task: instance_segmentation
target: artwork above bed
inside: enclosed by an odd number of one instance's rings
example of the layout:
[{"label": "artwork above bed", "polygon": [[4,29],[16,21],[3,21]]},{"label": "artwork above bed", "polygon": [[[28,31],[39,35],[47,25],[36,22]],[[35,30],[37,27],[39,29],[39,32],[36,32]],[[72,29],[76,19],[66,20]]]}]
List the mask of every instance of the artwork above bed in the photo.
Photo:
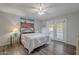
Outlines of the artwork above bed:
[{"label": "artwork above bed", "polygon": [[21,33],[33,33],[34,31],[34,20],[30,18],[22,17],[20,17],[21,23]]}]

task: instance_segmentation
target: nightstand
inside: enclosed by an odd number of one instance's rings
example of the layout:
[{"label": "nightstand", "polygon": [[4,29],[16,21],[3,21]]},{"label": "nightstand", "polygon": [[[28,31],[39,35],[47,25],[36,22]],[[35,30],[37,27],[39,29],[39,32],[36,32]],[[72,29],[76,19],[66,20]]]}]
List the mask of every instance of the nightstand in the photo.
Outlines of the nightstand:
[{"label": "nightstand", "polygon": [[16,42],[18,45],[19,41],[19,33],[13,33],[10,37],[10,45],[11,47],[15,46]]}]

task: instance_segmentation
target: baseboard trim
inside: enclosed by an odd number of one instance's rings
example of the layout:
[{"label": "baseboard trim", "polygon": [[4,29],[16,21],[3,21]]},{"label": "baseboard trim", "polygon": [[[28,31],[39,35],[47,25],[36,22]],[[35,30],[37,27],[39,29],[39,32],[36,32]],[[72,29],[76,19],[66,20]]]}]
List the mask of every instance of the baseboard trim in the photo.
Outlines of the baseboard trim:
[{"label": "baseboard trim", "polygon": [[53,40],[51,41],[57,41],[63,43],[76,47],[76,46],[63,41]]}]

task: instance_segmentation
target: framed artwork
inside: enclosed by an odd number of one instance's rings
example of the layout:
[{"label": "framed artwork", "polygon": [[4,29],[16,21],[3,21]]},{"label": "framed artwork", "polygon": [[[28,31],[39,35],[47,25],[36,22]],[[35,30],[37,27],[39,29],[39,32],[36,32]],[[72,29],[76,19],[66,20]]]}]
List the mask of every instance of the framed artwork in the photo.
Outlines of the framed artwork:
[{"label": "framed artwork", "polygon": [[34,31],[34,20],[30,18],[22,17],[20,17],[21,23],[21,33],[33,33]]}]

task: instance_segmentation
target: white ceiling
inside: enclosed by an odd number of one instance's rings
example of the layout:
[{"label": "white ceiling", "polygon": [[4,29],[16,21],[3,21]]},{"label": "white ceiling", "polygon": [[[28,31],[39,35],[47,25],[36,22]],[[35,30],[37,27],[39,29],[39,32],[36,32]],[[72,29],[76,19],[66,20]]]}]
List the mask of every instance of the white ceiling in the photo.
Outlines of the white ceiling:
[{"label": "white ceiling", "polygon": [[79,4],[77,3],[49,3],[43,4],[45,3],[42,4],[43,8],[47,9],[46,10],[45,14],[41,15],[38,15],[37,11],[38,7],[39,9],[40,3],[39,4],[37,3],[1,3],[0,6],[0,11],[3,12],[12,14],[20,16],[24,16],[29,17],[36,19],[42,20],[43,19],[48,19],[52,17],[60,16],[70,14],[68,13],[73,13],[79,11]]}]

